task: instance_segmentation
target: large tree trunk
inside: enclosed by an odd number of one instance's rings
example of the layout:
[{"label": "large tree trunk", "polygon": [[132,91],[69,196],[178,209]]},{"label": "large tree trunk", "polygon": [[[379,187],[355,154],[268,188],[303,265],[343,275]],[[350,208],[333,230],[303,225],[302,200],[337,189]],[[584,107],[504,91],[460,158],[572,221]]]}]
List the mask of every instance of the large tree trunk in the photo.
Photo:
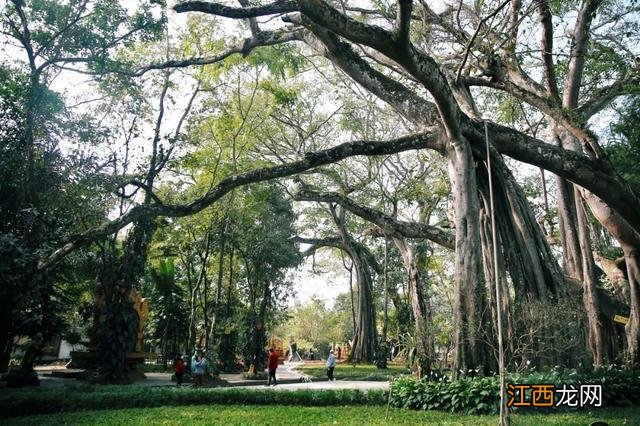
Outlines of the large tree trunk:
[{"label": "large tree trunk", "polygon": [[[515,300],[532,297],[537,300],[547,300],[551,297],[562,297],[566,295],[566,288],[561,270],[551,250],[542,229],[535,219],[525,194],[499,155],[493,153],[491,158],[495,208],[499,247],[498,247],[514,287]],[[489,192],[487,172],[484,161],[479,161],[476,170],[478,184],[482,198],[488,207]],[[490,253],[489,249],[483,246],[484,250]]]},{"label": "large tree trunk", "polygon": [[490,369],[487,333],[490,328],[490,313],[486,304],[485,283],[483,274],[482,251],[480,238],[479,208],[474,163],[469,144],[465,141],[456,141],[448,145],[448,166],[453,196],[453,203],[455,214],[455,265],[454,280],[455,284],[454,295],[454,333],[453,340],[455,347],[454,361],[452,369],[452,377],[456,378],[461,374],[473,373],[476,369],[488,375]]},{"label": "large tree trunk", "polygon": [[149,247],[156,225],[154,220],[146,218],[136,223],[127,238],[119,266],[114,276],[115,280],[108,280],[103,283],[105,302],[102,316],[104,320],[100,325],[100,343],[99,347],[102,360],[98,380],[107,383],[129,383],[127,361],[127,354],[134,349],[135,335],[139,320],[133,307],[133,303],[130,297],[131,290],[135,289],[144,272]]},{"label": "large tree trunk", "polygon": [[212,317],[208,340],[209,342],[213,341],[213,337],[221,308],[220,304],[221,302],[222,286],[224,267],[224,258],[227,235],[228,223],[228,219],[226,216],[220,226],[220,242],[219,249],[218,268],[216,288],[216,294],[215,305],[213,309],[213,317]]},{"label": "large tree trunk", "polygon": [[640,367],[640,293],[639,289],[640,281],[640,237],[629,224],[600,199],[586,190],[582,190],[582,195],[587,202],[593,214],[620,243],[624,253],[629,285],[629,300],[630,312],[629,321],[625,327],[627,342],[628,362],[631,367],[636,368]]},{"label": "large tree trunk", "polygon": [[383,316],[382,337],[381,339],[384,345],[386,345],[387,339],[388,317],[389,288],[388,287],[388,239],[389,238],[385,237],[384,254],[384,275],[383,279],[384,283],[384,289],[383,312]]},{"label": "large tree trunk", "polygon": [[363,248],[349,235],[345,225],[345,210],[330,204],[330,210],[338,229],[343,246],[350,257],[356,275],[357,293],[356,316],[353,343],[350,354],[350,358],[355,361],[364,361],[373,362],[377,340],[377,335],[375,313],[375,306],[373,298],[373,287],[371,267]]},{"label": "large tree trunk", "polygon": [[577,221],[577,217],[575,208],[576,204],[573,187],[571,183],[562,178],[556,176],[557,196],[557,203],[560,237],[562,248],[563,267],[566,274],[570,277],[576,279],[581,280],[583,275],[582,268],[582,259],[580,255],[580,250],[578,232],[576,227]]},{"label": "large tree trunk", "polygon": [[195,347],[196,325],[196,305],[198,286],[193,284],[192,275],[191,259],[186,259],[185,266],[187,270],[187,279],[189,294],[190,295],[189,306],[190,311],[189,316],[189,323],[187,341],[187,354],[192,355]]},{"label": "large tree trunk", "polygon": [[[563,243],[563,254],[566,270],[568,275],[582,282],[583,292],[583,302],[587,318],[587,345],[592,355],[593,365],[600,366],[607,358],[604,348],[605,339],[603,326],[600,320],[601,315],[597,291],[597,280],[595,272],[596,265],[593,258],[589,224],[584,210],[583,199],[579,187],[565,182],[558,178],[559,190],[559,211],[561,235]],[[578,152],[582,151],[580,144],[573,136],[564,131],[556,129],[556,141],[560,141],[563,148]],[[573,201],[572,205],[568,204]]]},{"label": "large tree trunk", "polygon": [[429,296],[425,292],[420,278],[421,276],[417,267],[413,249],[403,238],[394,237],[393,240],[402,257],[405,268],[407,272],[408,282],[408,292],[415,322],[416,341],[417,345],[416,349],[419,363],[422,369],[423,373],[429,372],[434,358],[434,343],[433,334],[431,330],[432,324],[432,315]]},{"label": "large tree trunk", "polygon": [[375,316],[375,305],[373,299],[371,270],[366,258],[355,247],[354,250],[348,250],[355,268],[357,288],[356,321],[356,327],[354,331],[353,347],[350,355],[352,360],[363,362],[371,362],[374,358],[377,335]]},{"label": "large tree trunk", "polygon": [[[507,282],[505,264],[503,255],[499,255],[497,268],[498,274],[498,282],[500,286],[500,300],[496,300],[495,293],[495,288],[492,284],[487,286],[487,293],[489,297],[493,327],[491,335],[494,339],[499,335],[498,322],[498,308],[502,316],[503,340],[506,344],[504,349],[506,354],[511,358],[514,352],[513,339],[513,328],[511,320],[510,311],[511,304]],[[481,227],[481,237],[484,266],[485,282],[495,284],[495,277],[496,269],[494,265],[493,247],[493,243],[489,200],[483,196],[481,200],[482,206],[480,211]],[[506,245],[501,242],[501,236],[498,231],[496,242],[499,250]],[[491,361],[498,359],[499,355],[494,349],[492,354],[495,358]]]},{"label": "large tree trunk", "polygon": [[13,349],[13,336],[10,327],[11,321],[9,307],[7,301],[0,301],[0,373],[3,373],[7,371],[11,353]]},{"label": "large tree trunk", "polygon": [[[224,332],[220,337],[220,343],[218,347],[218,354],[223,366],[222,369],[227,372],[235,370],[235,359],[236,355],[235,348],[235,342],[236,330],[229,330],[229,332]],[[232,316],[232,290],[234,286],[234,248],[232,245],[229,257],[229,277],[226,298],[226,304],[224,312],[224,317],[227,322]]]},{"label": "large tree trunk", "polygon": [[597,279],[595,273],[595,264],[592,253],[591,246],[591,239],[589,233],[589,226],[579,190],[576,189],[575,194],[579,243],[581,248],[582,263],[583,301],[587,316],[588,330],[588,346],[592,355],[594,366],[601,366],[606,359],[604,351],[603,329],[600,319],[600,308],[597,290]]},{"label": "large tree trunk", "polygon": [[640,252],[637,248],[628,246],[623,246],[627,268],[630,287],[630,304],[631,308],[629,320],[625,328],[628,346],[629,366],[632,368],[640,368],[640,274]]}]

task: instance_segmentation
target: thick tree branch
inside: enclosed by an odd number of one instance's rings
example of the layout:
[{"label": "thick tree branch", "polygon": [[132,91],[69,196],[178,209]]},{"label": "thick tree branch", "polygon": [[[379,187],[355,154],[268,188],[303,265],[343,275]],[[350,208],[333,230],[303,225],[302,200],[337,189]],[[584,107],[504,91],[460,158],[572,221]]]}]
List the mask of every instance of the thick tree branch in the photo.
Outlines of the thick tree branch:
[{"label": "thick tree branch", "polygon": [[[501,153],[521,161],[538,166],[565,177],[569,180],[596,191],[615,207],[617,200],[624,198],[623,194],[630,196],[623,203],[625,211],[620,213],[628,220],[633,219],[634,227],[640,226],[640,220],[630,212],[640,211],[640,201],[628,186],[605,171],[597,164],[588,158],[551,145],[512,129],[490,125],[490,131],[494,145]],[[380,98],[393,106],[408,119],[420,125],[421,121],[420,111],[423,110],[422,119],[427,118],[433,123],[438,120],[435,116],[435,105],[423,99],[398,82],[374,70],[345,43],[340,41],[335,35],[312,24],[309,28],[325,47],[320,47],[307,36],[305,41],[323,53],[351,77]],[[504,82],[493,82],[483,79],[465,79],[465,83],[483,85],[507,91],[520,96],[527,102],[554,116],[556,120],[575,132],[583,140],[594,136],[579,126],[567,112],[553,106],[547,100],[513,85],[509,90]],[[463,132],[476,148],[483,148],[484,133],[479,124],[463,116],[462,120]],[[564,164],[565,156],[580,164],[579,170],[572,170]]]},{"label": "thick tree branch", "polygon": [[[627,206],[622,214],[628,220],[633,217],[634,226],[640,226],[640,219],[632,216],[631,212],[640,211],[640,201],[627,185],[602,169],[600,165],[588,158],[551,145],[512,129],[490,125],[491,137],[497,149],[503,154],[524,162],[542,167],[583,186],[590,187],[615,205],[616,201],[625,198],[622,194],[631,196],[623,204]],[[385,101],[395,107],[407,118],[419,125],[421,121],[420,110],[426,111],[422,114],[434,123],[435,105],[423,99],[398,82],[374,70],[345,43],[329,32],[311,24],[309,28],[326,47],[322,48],[305,36],[305,41],[326,55],[356,81]],[[483,79],[465,79],[465,83],[483,85],[507,91],[523,97],[525,101],[539,107],[542,111],[551,115],[559,122],[571,130],[583,140],[594,136],[575,122],[568,112],[550,105],[548,100],[514,86],[509,90],[504,82],[493,82]],[[463,116],[461,119],[464,133],[476,148],[483,148],[483,131],[476,122]],[[563,163],[565,156],[580,164],[579,170],[572,170]],[[607,184],[612,186],[607,190]]]},{"label": "thick tree branch", "polygon": [[612,100],[620,96],[640,93],[640,70],[634,69],[628,78],[614,82],[610,85],[600,88],[590,98],[575,110],[585,121],[587,120],[610,104]]},{"label": "thick tree branch", "polygon": [[199,12],[236,19],[249,18],[293,12],[297,10],[297,2],[293,0],[276,0],[275,2],[264,5],[238,8],[226,6],[216,3],[200,1],[189,1],[175,5],[174,9],[177,13],[190,12]]},{"label": "thick tree branch", "polygon": [[566,79],[565,80],[563,98],[563,107],[573,109],[577,107],[579,93],[585,62],[585,54],[588,47],[590,28],[595,12],[602,2],[602,0],[584,0],[581,6],[572,35],[570,57]]},{"label": "thick tree branch", "polygon": [[471,86],[482,86],[489,87],[507,92],[519,99],[535,107],[539,110],[553,119],[558,124],[568,131],[578,140],[582,143],[585,148],[585,152],[589,153],[591,157],[598,161],[602,156],[591,147],[598,146],[597,137],[580,123],[574,113],[557,105],[550,98],[541,97],[535,93],[525,90],[509,81],[492,81],[487,79],[471,77],[463,78],[464,83]]},{"label": "thick tree branch", "polygon": [[541,45],[542,57],[544,68],[546,87],[550,95],[559,102],[559,94],[553,60],[553,35],[552,16],[548,0],[536,0],[536,5],[540,19],[541,35]]},{"label": "thick tree branch", "polygon": [[410,27],[412,12],[413,3],[412,0],[397,0],[397,14],[395,26],[396,40],[397,38],[398,43],[408,45],[409,41]]},{"label": "thick tree branch", "polygon": [[[252,36],[256,37],[261,32],[256,18],[254,17],[248,19]],[[245,8],[251,7],[249,0],[238,0],[242,7]]]},{"label": "thick tree branch", "polygon": [[[360,42],[376,49],[397,62],[422,82],[435,97],[439,114],[446,123],[453,123],[453,132],[458,123],[462,123],[466,137],[478,146],[482,145],[483,133],[476,123],[460,113],[444,77],[431,58],[415,50],[411,45],[409,49],[398,49],[390,32],[379,27],[364,24],[342,14],[321,0],[300,0],[303,16],[287,15],[290,21],[303,24],[326,44],[329,35],[334,36],[334,46],[337,40],[332,31],[354,42]],[[503,153],[519,160],[540,166],[591,190],[607,202],[619,209],[619,213],[636,229],[640,229],[640,218],[630,213],[640,211],[640,201],[630,188],[601,163],[592,161],[581,155],[549,145],[514,130],[491,125],[492,138],[496,147]],[[390,88],[384,87],[385,80],[379,75],[372,75],[368,70],[357,72],[363,60],[350,67],[339,64],[351,77],[360,74],[360,80],[355,79],[366,87],[376,87],[375,93],[395,106],[401,104],[388,95],[395,92],[401,94],[403,86],[398,83]],[[594,136],[580,126],[575,133],[582,142],[591,143]],[[341,55],[335,55],[345,61],[350,61],[348,52],[342,50]],[[568,159],[579,167],[572,169],[563,162]],[[408,96],[406,99],[416,100],[421,98]],[[431,104],[423,100],[420,106]],[[331,50],[331,43],[327,43],[327,50]],[[245,13],[240,17],[248,17]],[[356,54],[352,58],[360,58]],[[447,128],[449,134],[452,128]]]},{"label": "thick tree branch", "polygon": [[461,76],[462,71],[466,63],[469,54],[474,42],[478,35],[482,27],[486,22],[488,20],[492,18],[496,15],[513,0],[506,0],[495,10],[490,14],[483,18],[479,23],[474,33],[468,43],[465,49],[465,53],[462,61],[457,71],[456,80],[459,81]]},{"label": "thick tree branch", "polygon": [[324,247],[328,247],[337,248],[345,251],[347,250],[345,246],[340,237],[318,238],[309,238],[305,237],[295,236],[291,241],[310,245],[310,247],[302,252],[301,253],[303,257],[307,257],[315,254],[317,250]]},{"label": "thick tree branch", "polygon": [[[546,143],[513,129],[493,123],[489,123],[490,140],[493,146],[502,154],[523,162],[541,167],[554,173],[592,192],[616,210],[636,231],[640,231],[640,217],[637,213],[640,209],[640,199],[634,191],[605,165],[582,154]],[[483,146],[482,123],[474,123],[470,121],[463,126],[463,132],[467,138],[471,139],[473,147]]]},{"label": "thick tree branch", "polygon": [[433,95],[449,139],[453,144],[461,142],[459,127],[461,112],[454,98],[446,78],[433,58],[418,49],[412,44],[402,45],[394,41],[394,34],[380,27],[363,23],[341,13],[323,0],[299,0],[302,16],[302,24],[311,29],[310,22],[337,34],[352,42],[366,45],[379,51],[402,66],[419,81]]},{"label": "thick tree branch", "polygon": [[181,68],[198,65],[206,65],[219,62],[234,54],[241,54],[246,57],[256,47],[275,45],[297,40],[301,39],[301,31],[297,30],[292,31],[288,30],[281,30],[277,31],[262,31],[255,35],[234,46],[229,48],[224,51],[212,56],[198,57],[180,60],[172,60],[161,63],[148,65],[140,68],[135,71],[134,76],[139,76],[151,70],[157,70],[171,68]]},{"label": "thick tree branch", "polygon": [[[319,249],[325,247],[330,247],[337,248],[352,255],[351,250],[354,249],[360,252],[360,255],[365,257],[371,268],[378,273],[380,272],[380,267],[370,251],[366,246],[356,241],[349,236],[349,241],[347,244],[342,237],[312,238],[294,236],[291,241],[312,245],[308,249],[302,252],[301,254],[306,257],[313,255]],[[353,245],[350,248],[348,244]]]},{"label": "thick tree branch", "polygon": [[403,116],[421,128],[427,125],[436,125],[440,122],[437,107],[432,103],[427,101],[399,82],[374,69],[371,65],[357,54],[349,44],[340,40],[336,35],[317,25],[310,24],[309,28],[315,37],[309,34],[305,34],[304,41],[318,52],[328,58],[354,80],[372,93],[392,106]]},{"label": "thick tree branch", "polygon": [[136,206],[124,215],[103,225],[87,231],[83,234],[72,236],[64,246],[39,262],[38,268],[42,270],[54,265],[71,252],[78,248],[99,240],[118,231],[126,226],[143,218],[151,218],[160,216],[171,217],[182,217],[198,213],[215,202],[235,188],[253,183],[261,182],[293,175],[320,166],[333,163],[349,157],[360,155],[370,156],[390,154],[409,150],[429,148],[440,145],[440,139],[436,133],[424,132],[384,142],[358,141],[344,143],[332,148],[305,154],[304,159],[276,166],[255,170],[238,175],[231,176],[221,181],[202,197],[186,205],[147,204]]},{"label": "thick tree branch", "polygon": [[376,225],[391,235],[419,239],[428,239],[442,246],[450,249],[454,249],[454,236],[450,233],[438,227],[420,223],[415,223],[398,220],[374,209],[357,204],[347,197],[334,192],[317,192],[305,189],[293,195],[293,199],[297,201],[305,201],[328,202],[336,203],[340,205],[345,209],[362,218]]}]

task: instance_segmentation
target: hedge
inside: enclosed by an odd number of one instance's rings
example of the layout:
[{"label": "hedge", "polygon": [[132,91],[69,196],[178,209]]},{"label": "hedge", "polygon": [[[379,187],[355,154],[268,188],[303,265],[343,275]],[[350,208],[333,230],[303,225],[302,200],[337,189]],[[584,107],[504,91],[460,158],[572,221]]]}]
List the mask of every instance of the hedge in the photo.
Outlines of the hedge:
[{"label": "hedge", "polygon": [[0,418],[38,414],[47,414],[68,411],[114,409],[167,406],[221,404],[290,405],[313,406],[364,405],[383,405],[387,403],[387,392],[380,390],[363,391],[351,389],[339,390],[296,390],[292,391],[264,389],[226,388],[147,387],[107,386],[89,385],[69,388],[20,390],[0,394]]}]

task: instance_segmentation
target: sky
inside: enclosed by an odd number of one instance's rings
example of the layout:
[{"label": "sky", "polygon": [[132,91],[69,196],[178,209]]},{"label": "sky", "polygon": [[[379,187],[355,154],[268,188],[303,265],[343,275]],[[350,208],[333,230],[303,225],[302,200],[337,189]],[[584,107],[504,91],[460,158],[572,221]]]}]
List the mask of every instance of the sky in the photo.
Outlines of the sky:
[{"label": "sky", "polygon": [[[349,292],[349,273],[343,266],[340,258],[326,250],[320,250],[316,253],[315,260],[315,271],[314,273],[313,257],[308,257],[298,270],[296,274],[296,280],[294,286],[295,296],[289,300],[289,305],[293,305],[299,303],[303,304],[314,298],[325,300],[325,307],[329,309],[332,307],[335,297],[340,294]],[[301,252],[310,246],[301,243]]]}]

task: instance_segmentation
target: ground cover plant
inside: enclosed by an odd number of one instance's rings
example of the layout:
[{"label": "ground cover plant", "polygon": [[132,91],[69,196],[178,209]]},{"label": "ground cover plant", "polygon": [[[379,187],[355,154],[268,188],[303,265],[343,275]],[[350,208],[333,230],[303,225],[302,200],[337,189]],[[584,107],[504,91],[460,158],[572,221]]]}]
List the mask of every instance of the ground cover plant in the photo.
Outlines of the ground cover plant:
[{"label": "ground cover plant", "polygon": [[[393,364],[388,364],[386,369],[380,369],[372,364],[355,364],[340,363],[335,367],[334,375],[337,380],[352,380],[375,381],[386,381],[393,377],[409,374],[410,370],[403,365]],[[326,366],[317,364],[304,364],[296,367],[296,370],[312,378],[321,379],[326,378]]]},{"label": "ground cover plant", "polygon": [[[483,426],[496,424],[498,416],[476,416],[455,414],[438,411],[417,411],[393,409],[388,410],[383,406],[366,406],[306,407],[283,405],[272,406],[252,405],[245,406],[231,405],[197,405],[185,407],[164,407],[117,410],[91,411],[32,416],[8,419],[5,424],[16,425],[101,424],[210,424],[281,424],[285,418],[288,424],[331,424],[350,425],[361,424],[366,420],[367,425],[412,424],[463,425]],[[595,411],[557,414],[514,415],[511,423],[516,426],[558,425],[583,426],[602,419],[612,426],[633,424],[634,419],[640,418],[640,408],[634,407],[625,409],[613,408]]]},{"label": "ground cover plant", "polygon": [[[499,377],[462,378],[452,382],[445,376],[417,380],[413,377],[403,376],[392,383],[391,404],[396,407],[424,410],[441,410],[469,414],[493,414],[499,412]],[[640,370],[600,369],[592,372],[582,373],[573,370],[538,372],[525,375],[512,374],[507,377],[507,382],[514,384],[538,384],[573,385],[577,388],[583,384],[602,385],[602,406],[627,406],[640,403]]]}]

